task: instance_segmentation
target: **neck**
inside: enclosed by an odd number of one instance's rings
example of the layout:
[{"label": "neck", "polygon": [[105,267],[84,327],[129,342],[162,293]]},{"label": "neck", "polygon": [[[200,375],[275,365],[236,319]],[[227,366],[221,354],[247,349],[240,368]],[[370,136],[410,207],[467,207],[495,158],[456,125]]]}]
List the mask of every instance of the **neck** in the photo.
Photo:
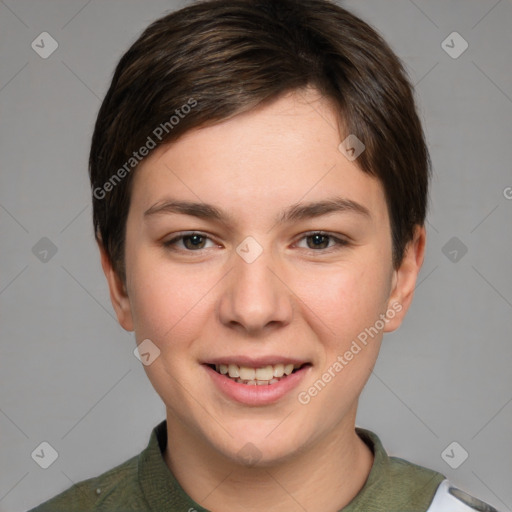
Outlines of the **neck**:
[{"label": "neck", "polygon": [[164,459],[182,487],[193,500],[212,512],[238,512],[242,506],[246,512],[270,512],[316,510],[335,512],[346,506],[362,489],[373,464],[373,455],[370,449],[355,433],[355,413],[333,432],[309,446],[286,461],[261,467],[257,465],[250,467],[240,465],[225,457],[181,425],[168,412],[167,417],[168,443]]}]

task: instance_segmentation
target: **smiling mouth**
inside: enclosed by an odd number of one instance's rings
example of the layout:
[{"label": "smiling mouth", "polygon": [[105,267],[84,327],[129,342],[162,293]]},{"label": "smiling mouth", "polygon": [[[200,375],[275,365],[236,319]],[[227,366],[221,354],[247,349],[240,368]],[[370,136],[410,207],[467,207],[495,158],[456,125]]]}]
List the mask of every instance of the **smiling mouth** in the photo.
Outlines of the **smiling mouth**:
[{"label": "smiling mouth", "polygon": [[233,364],[210,364],[209,366],[218,373],[238,383],[248,385],[271,385],[277,383],[286,378],[290,375],[310,365],[309,363],[295,364],[283,364],[267,365],[259,368],[255,368]]}]

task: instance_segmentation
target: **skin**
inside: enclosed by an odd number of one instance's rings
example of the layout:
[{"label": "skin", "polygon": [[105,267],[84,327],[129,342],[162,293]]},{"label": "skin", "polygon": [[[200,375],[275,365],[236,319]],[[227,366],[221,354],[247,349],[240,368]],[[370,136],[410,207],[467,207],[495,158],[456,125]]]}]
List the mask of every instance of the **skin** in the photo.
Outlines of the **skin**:
[{"label": "skin", "polygon": [[[128,331],[134,330],[138,343],[148,338],[162,351],[152,364],[144,367],[151,382],[166,405],[168,438],[165,460],[186,492],[197,502],[211,511],[276,511],[315,510],[336,511],[348,504],[365,484],[373,462],[373,453],[354,431],[358,399],[376,361],[383,334],[398,328],[411,302],[425,247],[425,229],[418,226],[399,269],[392,266],[391,228],[382,183],[363,172],[337,149],[343,137],[334,107],[312,89],[290,93],[266,105],[213,126],[190,131],[172,144],[158,148],[141,163],[134,180],[126,231],[126,283],[121,283],[101,245],[102,263],[119,323]],[[258,357],[270,354],[296,358],[312,364],[298,387],[273,404],[251,407],[226,398],[215,386],[202,363],[213,358],[244,355]],[[395,309],[394,318],[306,405],[299,403],[298,393],[311,387],[334,362],[350,348],[352,341],[390,309]],[[336,195],[364,205],[370,215],[347,211],[276,224],[275,217],[290,205],[328,199]],[[175,213],[143,214],[169,198],[209,203],[231,216],[231,224]],[[246,263],[235,249],[249,235],[261,245],[262,253],[253,263]],[[182,239],[172,247],[163,243],[194,230],[205,236],[199,249]],[[253,465],[243,461],[238,452],[248,443],[254,444],[261,458]],[[337,246],[332,238],[321,238],[321,249],[314,245],[310,232],[322,230],[349,243]]]}]

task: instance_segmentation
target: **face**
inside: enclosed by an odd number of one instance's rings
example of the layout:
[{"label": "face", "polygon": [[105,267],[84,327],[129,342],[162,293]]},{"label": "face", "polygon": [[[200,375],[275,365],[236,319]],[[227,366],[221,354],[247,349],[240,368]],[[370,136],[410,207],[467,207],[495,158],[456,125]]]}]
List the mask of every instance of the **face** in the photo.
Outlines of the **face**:
[{"label": "face", "polygon": [[149,338],[152,353],[159,355],[144,369],[166,406],[169,428],[188,442],[194,442],[227,459],[243,461],[248,442],[256,447],[261,464],[283,460],[353,428],[358,398],[376,361],[383,332],[397,328],[408,307],[423,254],[424,232],[419,230],[399,269],[393,269],[390,223],[383,188],[378,180],[364,173],[337,148],[345,136],[341,136],[334,108],[313,90],[290,93],[268,105],[210,127],[190,131],[173,144],[156,149],[136,171],[126,229],[126,288],[117,279],[104,253],[102,262],[109,282],[112,300],[122,327],[134,331],[138,343]]}]

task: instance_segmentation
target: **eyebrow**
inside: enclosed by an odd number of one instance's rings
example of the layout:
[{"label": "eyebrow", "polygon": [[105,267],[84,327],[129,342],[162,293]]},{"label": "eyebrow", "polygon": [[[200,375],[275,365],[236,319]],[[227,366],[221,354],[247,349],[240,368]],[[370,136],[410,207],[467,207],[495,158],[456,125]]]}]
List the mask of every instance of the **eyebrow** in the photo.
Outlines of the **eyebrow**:
[{"label": "eyebrow", "polygon": [[[283,210],[276,218],[276,223],[290,223],[295,221],[318,217],[329,214],[350,212],[371,218],[371,214],[368,208],[352,200],[341,197],[335,197],[324,200],[307,203],[297,203]],[[144,217],[148,217],[161,214],[184,214],[208,220],[215,220],[227,224],[233,224],[234,218],[213,205],[201,202],[181,201],[169,199],[162,202],[157,203],[144,212]]]}]

